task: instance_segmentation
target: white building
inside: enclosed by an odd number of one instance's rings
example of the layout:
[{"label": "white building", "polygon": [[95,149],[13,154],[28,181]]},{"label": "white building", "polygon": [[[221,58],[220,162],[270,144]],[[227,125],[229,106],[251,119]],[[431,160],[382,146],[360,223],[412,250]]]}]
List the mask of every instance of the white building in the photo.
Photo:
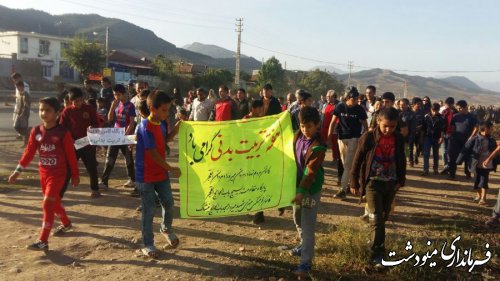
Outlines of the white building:
[{"label": "white building", "polygon": [[59,77],[65,80],[74,80],[78,78],[77,72],[67,65],[62,56],[62,50],[69,47],[73,39],[41,34],[30,32],[8,31],[6,32],[0,32],[0,55],[4,57],[8,56],[17,57],[17,60],[36,60],[40,61],[42,68],[41,76],[46,79],[53,81],[55,77]]}]

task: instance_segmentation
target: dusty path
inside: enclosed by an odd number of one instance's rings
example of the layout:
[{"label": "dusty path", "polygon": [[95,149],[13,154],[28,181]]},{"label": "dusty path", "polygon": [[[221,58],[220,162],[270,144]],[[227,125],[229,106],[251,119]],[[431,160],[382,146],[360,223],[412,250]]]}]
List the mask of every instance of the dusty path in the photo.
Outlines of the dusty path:
[{"label": "dusty path", "polygon": [[[140,247],[140,214],[135,209],[140,203],[139,199],[127,196],[131,189],[116,186],[125,181],[116,180],[125,175],[123,160],[118,161],[110,182],[110,188],[100,199],[91,199],[85,170],[81,164],[82,183],[80,187],[68,190],[63,202],[75,229],[64,237],[51,237],[49,254],[28,251],[23,248],[37,238],[42,216],[40,188],[35,163],[19,180],[19,185],[7,186],[6,179],[22,152],[19,142],[7,136],[0,138],[0,153],[2,160],[0,164],[0,232],[0,280],[152,280],[255,280],[291,279],[290,270],[296,265],[292,259],[269,254],[282,245],[293,246],[297,241],[290,209],[280,218],[275,210],[266,211],[266,222],[259,226],[252,225],[250,215],[210,220],[174,220],[174,225],[181,240],[180,246],[176,249],[165,249],[158,261],[142,258],[137,252]],[[387,232],[392,236],[401,233],[415,237],[422,236],[427,225],[456,225],[469,230],[462,235],[475,234],[479,244],[485,239],[500,241],[498,231],[482,236],[481,220],[491,213],[491,207],[481,207],[472,202],[471,182],[460,176],[460,181],[451,183],[435,175],[425,179],[419,177],[421,166],[409,170],[408,185],[398,194],[397,213]],[[326,159],[327,183],[320,209],[317,238],[327,237],[336,226],[349,225],[361,228],[365,227],[358,217],[362,212],[362,205],[358,205],[358,199],[350,196],[345,202],[332,198],[336,171],[329,165],[331,158]],[[489,199],[490,206],[494,203],[500,182],[498,174],[493,174]],[[155,238],[158,247],[167,243],[159,233]],[[178,184],[173,180],[174,196],[178,200]],[[155,220],[155,231],[159,230],[159,211]],[[317,261],[322,259],[324,249],[318,249]],[[102,170],[102,156],[98,170]],[[451,233],[447,227],[442,233]],[[493,261],[498,265],[498,255]],[[319,276],[329,276],[324,273],[319,272]],[[174,162],[174,157],[168,160]],[[172,153],[177,154],[175,148]]]}]

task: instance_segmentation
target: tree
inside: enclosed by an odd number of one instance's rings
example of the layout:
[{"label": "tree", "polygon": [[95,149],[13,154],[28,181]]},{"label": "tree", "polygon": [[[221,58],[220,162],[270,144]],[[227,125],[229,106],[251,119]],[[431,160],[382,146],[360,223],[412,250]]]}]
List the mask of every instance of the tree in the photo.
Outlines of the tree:
[{"label": "tree", "polygon": [[307,73],[299,80],[298,85],[299,87],[308,91],[312,94],[315,99],[319,98],[320,95],[325,94],[328,90],[332,89],[339,93],[343,93],[345,88],[343,84],[332,75],[326,72],[317,69]]},{"label": "tree", "polygon": [[88,42],[82,37],[76,37],[74,38],[73,42],[69,48],[63,50],[63,58],[67,61],[69,65],[81,73],[81,78],[87,77],[87,75],[91,73],[100,72],[105,60],[105,53],[102,47],[98,44],[94,42]]},{"label": "tree", "polygon": [[173,78],[177,75],[175,68],[174,63],[163,55],[160,54],[155,57],[153,61],[153,67],[155,74],[159,76],[162,80],[167,80]]},{"label": "tree", "polygon": [[228,84],[232,83],[233,79],[233,75],[230,71],[223,69],[209,69],[202,75],[194,78],[194,83],[196,87],[205,87],[208,89],[218,89],[219,86],[223,84]]},{"label": "tree", "polygon": [[277,95],[284,94],[288,91],[289,87],[285,74],[285,71],[282,66],[278,59],[273,56],[264,63],[258,77],[257,84],[261,89],[265,84],[270,83],[273,87],[274,92],[279,93]]}]

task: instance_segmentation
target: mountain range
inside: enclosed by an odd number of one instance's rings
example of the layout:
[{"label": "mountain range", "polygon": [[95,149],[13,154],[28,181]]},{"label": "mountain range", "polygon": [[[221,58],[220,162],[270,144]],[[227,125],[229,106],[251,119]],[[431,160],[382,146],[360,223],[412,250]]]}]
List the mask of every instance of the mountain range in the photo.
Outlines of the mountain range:
[{"label": "mountain range", "polygon": [[[351,73],[351,84],[362,90],[369,85],[375,85],[379,94],[388,91],[393,92],[398,97],[402,97],[404,93],[405,81],[407,86],[407,97],[410,98],[417,96],[421,97],[428,96],[435,101],[440,99],[444,100],[447,97],[454,97],[455,100],[464,99],[472,103],[483,104],[496,104],[500,103],[500,93],[484,89],[465,77],[459,76],[448,77],[439,79],[419,76],[415,76],[397,73],[389,70],[379,69],[372,69]],[[336,76],[347,84],[348,74],[343,74]]]},{"label": "mountain range", "polygon": [[[13,31],[34,32],[57,36],[74,38],[75,34],[80,34],[86,37],[90,40],[95,40],[101,42],[105,42],[105,33],[106,27],[109,27],[109,42],[110,50],[117,49],[124,51],[130,54],[142,54],[153,57],[160,53],[172,59],[186,61],[192,63],[206,65],[215,68],[223,68],[234,71],[235,65],[235,57],[230,57],[216,58],[207,55],[176,47],[175,45],[157,36],[151,31],[138,26],[126,21],[114,18],[106,18],[96,14],[74,14],[52,15],[45,12],[32,9],[18,10],[20,9],[12,9],[0,5],[0,31]],[[246,72],[251,73],[252,70],[260,68],[261,63],[253,58],[244,57],[241,61],[241,69]]]}]

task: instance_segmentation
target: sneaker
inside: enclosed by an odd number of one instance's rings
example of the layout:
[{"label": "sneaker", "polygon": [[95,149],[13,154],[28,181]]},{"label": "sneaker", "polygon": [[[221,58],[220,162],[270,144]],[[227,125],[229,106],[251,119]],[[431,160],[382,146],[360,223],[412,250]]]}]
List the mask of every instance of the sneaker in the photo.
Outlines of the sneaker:
[{"label": "sneaker", "polygon": [[164,229],[160,229],[160,233],[165,237],[170,247],[175,248],[178,246],[180,241],[174,232],[165,230]]},{"label": "sneaker", "polygon": [[134,188],[135,186],[135,182],[129,179],[124,185],[123,183],[123,187]]},{"label": "sneaker", "polygon": [[285,208],[278,208],[278,214],[279,216],[283,216],[283,215],[285,212]]},{"label": "sneaker", "polygon": [[102,196],[100,192],[96,190],[94,190],[93,192],[92,190],[90,197],[93,198],[98,198]]},{"label": "sneaker", "polygon": [[136,189],[134,189],[134,190],[130,192],[130,196],[133,197],[140,197],[139,191]]},{"label": "sneaker", "polygon": [[448,174],[449,172],[449,168],[445,167],[447,168],[445,168],[439,173],[442,175]]},{"label": "sneaker", "polygon": [[68,232],[72,230],[72,225],[70,222],[70,224],[66,226],[61,224],[54,230],[53,235],[54,236],[61,236]]},{"label": "sneaker", "polygon": [[299,245],[289,251],[289,253],[291,256],[295,256],[300,257],[301,255],[302,245]]},{"label": "sneaker", "polygon": [[258,212],[254,214],[253,223],[256,224],[260,224],[265,222],[265,220],[264,213],[262,212]]},{"label": "sneaker", "polygon": [[334,197],[335,198],[341,199],[345,199],[346,197],[346,192],[342,190],[341,190],[335,194]]},{"label": "sneaker", "polygon": [[311,271],[311,265],[309,264],[300,264],[294,272],[294,273],[297,277],[302,278],[300,279],[307,277],[309,274],[310,269]]},{"label": "sneaker", "polygon": [[141,212],[142,212],[142,205],[141,205],[137,207],[136,210],[136,211]]},{"label": "sneaker", "polygon": [[384,265],[382,263],[382,257],[380,256],[381,257],[377,257],[372,260],[372,264],[374,268],[379,269],[385,268],[384,267]]},{"label": "sneaker", "polygon": [[472,201],[477,203],[478,202],[480,201],[480,197],[478,196],[476,196]]},{"label": "sneaker", "polygon": [[99,185],[99,189],[105,191],[109,189],[108,184],[105,184],[105,183],[101,181],[98,185]]},{"label": "sneaker", "polygon": [[40,240],[38,240],[38,241],[28,246],[27,245],[27,249],[37,251],[48,251],[49,249],[48,242],[44,242]]},{"label": "sneaker", "polygon": [[465,172],[465,175],[467,179],[471,179],[471,173],[469,172]]},{"label": "sneaker", "polygon": [[22,140],[23,138],[23,136],[21,135],[17,135],[16,138],[16,140]]},{"label": "sneaker", "polygon": [[429,172],[427,171],[425,171],[420,175],[424,177],[429,176]]},{"label": "sneaker", "polygon": [[364,214],[359,217],[362,221],[363,221],[367,223],[369,222],[369,214],[367,213]]}]

